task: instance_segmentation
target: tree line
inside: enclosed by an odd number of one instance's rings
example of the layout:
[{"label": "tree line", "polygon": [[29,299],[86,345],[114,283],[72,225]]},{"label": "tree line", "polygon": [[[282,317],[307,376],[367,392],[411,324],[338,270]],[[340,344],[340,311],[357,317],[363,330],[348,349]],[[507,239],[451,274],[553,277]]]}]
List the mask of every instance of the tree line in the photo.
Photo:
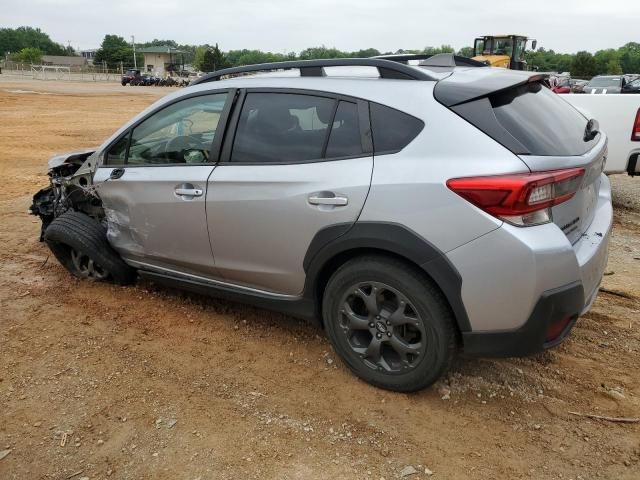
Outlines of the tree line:
[{"label": "tree line", "polygon": [[[346,51],[324,46],[307,48],[299,52],[268,52],[257,49],[246,49],[223,51],[215,44],[194,45],[178,43],[169,39],[155,39],[151,41],[136,43],[136,49],[157,46],[168,46],[181,51],[184,64],[191,65],[197,70],[207,72],[225,68],[252,64],[296,60],[339,58],[360,58],[386,54],[423,54],[454,53],[461,56],[473,57],[473,48],[468,46],[457,50],[449,45],[419,49],[388,51],[383,52],[374,48]],[[604,74],[640,73],[640,43],[630,42],[619,48],[599,50],[593,54],[586,51],[581,51],[574,54],[561,53],[542,47],[526,53],[526,59],[531,69],[546,72],[570,72],[576,78],[590,78],[595,75]],[[3,58],[10,53],[13,60],[28,63],[39,63],[43,54],[56,55],[75,55],[73,49],[54,42],[48,35],[39,29],[25,26],[14,29],[8,28],[0,28],[0,54]],[[128,68],[133,65],[133,46],[122,37],[108,34],[104,38],[95,56],[94,63],[115,69],[123,65]],[[143,65],[143,55],[137,53],[136,60],[137,65]]]},{"label": "tree line", "polygon": [[55,42],[44,32],[39,29],[26,26],[22,26],[14,29],[10,28],[0,28],[0,57],[4,58],[11,55],[12,59],[18,61],[22,61],[26,63],[38,63],[44,54],[51,55],[75,55],[73,48],[69,46],[66,47],[61,44]]}]

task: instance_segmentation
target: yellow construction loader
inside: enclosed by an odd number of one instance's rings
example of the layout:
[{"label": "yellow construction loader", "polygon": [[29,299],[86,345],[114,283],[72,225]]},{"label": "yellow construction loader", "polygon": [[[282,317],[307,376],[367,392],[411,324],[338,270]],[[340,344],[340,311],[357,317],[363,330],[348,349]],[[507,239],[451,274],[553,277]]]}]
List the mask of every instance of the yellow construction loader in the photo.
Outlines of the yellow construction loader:
[{"label": "yellow construction loader", "polygon": [[[525,58],[525,51],[529,40],[527,36],[521,35],[496,35],[476,38],[474,42],[474,55],[473,59],[487,64],[493,67],[498,67],[517,70],[526,70],[527,66]],[[535,50],[537,42],[536,40],[531,40],[531,48]]]}]

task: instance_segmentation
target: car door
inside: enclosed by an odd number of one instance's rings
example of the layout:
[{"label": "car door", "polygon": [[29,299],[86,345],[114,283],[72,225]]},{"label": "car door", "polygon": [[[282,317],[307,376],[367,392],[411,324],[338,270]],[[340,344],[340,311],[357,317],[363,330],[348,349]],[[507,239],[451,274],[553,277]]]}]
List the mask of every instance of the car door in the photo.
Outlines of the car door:
[{"label": "car door", "polygon": [[296,295],[302,292],[305,280],[303,261],[308,248],[315,235],[327,226],[339,224],[347,227],[356,221],[363,207],[370,186],[373,162],[367,103],[316,92],[249,89],[242,94],[230,124],[235,130],[235,138],[226,140],[221,160],[209,179],[207,191],[207,221],[217,269],[224,279],[232,283],[286,295]]},{"label": "car door", "polygon": [[112,246],[128,261],[140,267],[215,277],[216,273],[206,225],[205,204],[207,180],[215,165],[212,153],[216,156],[232,92],[200,94],[181,99],[164,106],[130,128],[105,151],[102,164],[95,173],[94,182],[103,204],[108,225],[108,238]]}]

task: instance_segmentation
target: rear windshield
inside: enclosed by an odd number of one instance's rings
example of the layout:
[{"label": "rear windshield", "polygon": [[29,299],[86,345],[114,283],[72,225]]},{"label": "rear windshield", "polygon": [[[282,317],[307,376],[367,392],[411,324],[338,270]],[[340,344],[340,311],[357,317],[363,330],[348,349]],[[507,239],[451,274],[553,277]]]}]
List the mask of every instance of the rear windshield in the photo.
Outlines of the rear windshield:
[{"label": "rear windshield", "polygon": [[594,147],[598,140],[598,136],[585,142],[585,130],[588,120],[574,108],[560,97],[539,83],[530,83],[489,96],[490,100],[497,121],[532,155],[551,156],[567,156],[582,155]]}]

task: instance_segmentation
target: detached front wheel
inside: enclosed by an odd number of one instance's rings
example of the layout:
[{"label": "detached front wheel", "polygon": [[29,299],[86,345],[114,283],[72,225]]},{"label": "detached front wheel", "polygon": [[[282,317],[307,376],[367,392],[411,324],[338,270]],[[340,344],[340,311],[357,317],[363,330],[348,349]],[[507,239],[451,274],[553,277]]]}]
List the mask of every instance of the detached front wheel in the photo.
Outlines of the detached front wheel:
[{"label": "detached front wheel", "polygon": [[440,291],[430,280],[410,264],[391,258],[373,256],[358,258],[348,262],[338,269],[330,279],[324,294],[323,314],[326,331],[335,349],[353,372],[367,382],[385,389],[404,392],[417,391],[435,382],[447,368],[455,346],[455,338],[452,314]]},{"label": "detached front wheel", "polygon": [[72,211],[68,211],[51,222],[44,232],[44,239],[53,254],[64,267],[77,277],[98,281],[105,281],[123,285],[132,283],[136,276],[135,270],[128,266],[107,242],[106,231],[100,223],[83,213]]}]

